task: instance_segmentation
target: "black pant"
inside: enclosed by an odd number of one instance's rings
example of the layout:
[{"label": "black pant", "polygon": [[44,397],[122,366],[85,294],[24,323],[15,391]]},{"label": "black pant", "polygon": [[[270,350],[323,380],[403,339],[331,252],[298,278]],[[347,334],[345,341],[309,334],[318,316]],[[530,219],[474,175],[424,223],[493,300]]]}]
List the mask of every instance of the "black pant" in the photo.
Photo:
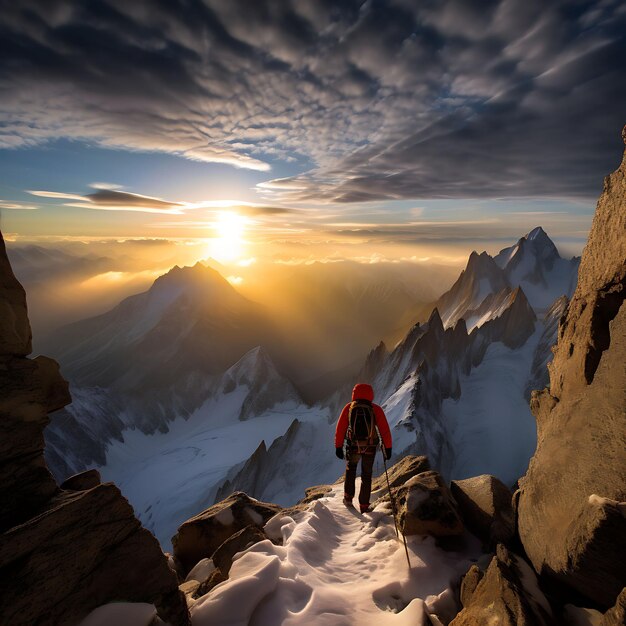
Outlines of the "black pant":
[{"label": "black pant", "polygon": [[370,499],[372,479],[372,472],[376,451],[375,448],[371,453],[367,452],[362,454],[349,452],[347,458],[344,491],[348,499],[353,499],[355,492],[355,483],[357,467],[359,460],[361,460],[361,486],[359,494],[359,503],[362,505],[368,505]]}]

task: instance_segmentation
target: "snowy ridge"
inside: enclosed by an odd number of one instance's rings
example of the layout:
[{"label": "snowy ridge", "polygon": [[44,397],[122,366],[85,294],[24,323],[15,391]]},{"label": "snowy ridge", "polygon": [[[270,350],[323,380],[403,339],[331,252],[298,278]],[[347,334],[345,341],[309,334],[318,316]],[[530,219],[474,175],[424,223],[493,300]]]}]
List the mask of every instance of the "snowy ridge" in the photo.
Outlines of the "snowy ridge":
[{"label": "snowy ridge", "polygon": [[466,268],[452,287],[436,303],[445,327],[452,326],[462,317],[470,330],[499,315],[503,302],[509,293],[521,286],[535,312],[543,315],[556,299],[564,295],[571,295],[576,283],[579,258],[568,260],[561,258],[554,244],[542,228],[538,226],[523,237],[513,246],[504,249],[493,258],[485,252],[471,254]]},{"label": "snowy ridge", "polygon": [[195,601],[191,608],[193,626],[211,626],[215,624],[234,626],[266,626],[270,624],[337,626],[417,626],[429,624],[428,613],[444,614],[452,596],[451,586],[481,553],[477,542],[468,536],[468,547],[462,552],[448,552],[436,547],[433,538],[407,537],[411,566],[409,572],[402,543],[397,540],[387,505],[382,504],[369,514],[361,515],[343,505],[341,487],[336,487],[330,495],[317,501],[296,521],[289,516],[272,518],[266,526],[267,535],[283,539],[280,546],[266,539],[237,555],[226,581]]}]

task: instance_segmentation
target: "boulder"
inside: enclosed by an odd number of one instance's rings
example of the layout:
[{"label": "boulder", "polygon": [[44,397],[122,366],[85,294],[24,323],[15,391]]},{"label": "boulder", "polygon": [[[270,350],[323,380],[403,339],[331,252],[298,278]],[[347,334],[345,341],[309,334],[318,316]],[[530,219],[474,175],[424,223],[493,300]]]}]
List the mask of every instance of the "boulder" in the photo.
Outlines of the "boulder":
[{"label": "boulder", "polygon": [[470,531],[482,540],[484,546],[489,550],[493,550],[498,543],[508,544],[514,535],[514,514],[512,506],[512,495],[508,487],[498,479],[489,475],[483,475],[451,482],[450,491],[457,504],[459,512],[464,522]]},{"label": "boulder", "polygon": [[434,471],[427,471],[419,474],[408,480],[400,487],[393,490],[398,512],[400,530],[406,535],[430,535],[436,537],[460,536],[464,533],[463,524],[457,512],[455,504],[448,488],[440,475]]},{"label": "boulder", "polygon": [[61,375],[57,363],[48,357],[25,358],[30,351],[30,329],[26,313],[25,294],[10,269],[3,240],[0,233],[0,502],[0,613],[2,622],[14,626],[30,626],[34,624],[75,624],[100,606],[113,601],[146,602],[155,604],[160,617],[174,626],[189,626],[189,615],[184,596],[177,587],[177,580],[155,538],[140,525],[127,501],[113,484],[101,484],[97,471],[87,472],[72,478],[60,489],[45,464],[43,431],[49,421],[48,413],[61,408],[71,402],[68,385]]},{"label": "boulder", "polygon": [[537,420],[537,448],[525,476],[521,479],[517,510],[520,540],[536,571],[562,585],[569,586],[604,608],[612,607],[626,580],[626,559],[616,557],[626,553],[626,517],[623,513],[626,495],[626,305],[626,167],[626,155],[619,168],[605,179],[603,192],[598,202],[588,242],[582,254],[577,286],[565,316],[561,321],[553,360],[549,367],[550,387],[532,395],[531,408]]},{"label": "boulder", "polygon": [[113,484],[107,483],[87,490],[61,492],[51,500],[43,512],[0,535],[0,565],[5,575],[0,593],[0,612],[3,622],[14,626],[41,623],[77,623],[94,608],[114,600],[152,603],[156,605],[160,616],[173,625],[187,625],[189,621],[186,604],[178,589],[176,574],[171,571],[155,537],[140,525],[130,505]]},{"label": "boulder", "polygon": [[225,576],[228,576],[235,554],[243,551],[255,544],[268,538],[262,530],[256,526],[250,525],[241,530],[230,537],[222,544],[217,549],[212,556],[212,560],[216,567],[220,569]]},{"label": "boulder", "polygon": [[450,622],[450,626],[475,626],[485,624],[496,624],[500,626],[542,626],[554,623],[551,607],[539,588],[536,577],[532,569],[524,560],[510,552],[501,543],[484,575],[480,578],[478,567],[473,566],[468,573],[469,579],[466,591],[462,595],[464,609]]},{"label": "boulder", "polygon": [[[429,459],[425,456],[419,456],[407,455],[388,469],[389,483],[392,488],[401,486],[408,480],[416,475],[431,470]],[[387,492],[387,480],[384,472],[372,481],[372,492],[382,491]]]},{"label": "boulder", "polygon": [[251,498],[242,492],[235,492],[230,496],[183,523],[178,529],[177,533],[172,539],[173,551],[176,558],[181,564],[186,574],[197,562],[206,557],[211,557],[220,545],[230,537],[247,526],[253,525],[262,528],[267,521],[282,509],[278,505],[265,503]]}]

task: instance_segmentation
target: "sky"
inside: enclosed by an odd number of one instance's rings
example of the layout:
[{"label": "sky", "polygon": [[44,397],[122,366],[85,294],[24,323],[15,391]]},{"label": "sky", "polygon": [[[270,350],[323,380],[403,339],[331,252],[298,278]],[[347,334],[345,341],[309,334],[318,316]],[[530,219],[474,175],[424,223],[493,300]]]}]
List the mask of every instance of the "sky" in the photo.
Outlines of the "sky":
[{"label": "sky", "polygon": [[581,253],[604,177],[618,165],[622,150],[620,131],[626,120],[626,5],[619,1],[483,0],[479,1],[183,0],[96,0],[84,3],[56,0],[0,3],[0,225],[8,241],[45,243],[162,240],[175,243],[182,259],[211,256],[224,263],[296,263],[349,258],[362,262],[434,259],[456,263],[474,248],[496,251],[541,224],[567,254]]}]

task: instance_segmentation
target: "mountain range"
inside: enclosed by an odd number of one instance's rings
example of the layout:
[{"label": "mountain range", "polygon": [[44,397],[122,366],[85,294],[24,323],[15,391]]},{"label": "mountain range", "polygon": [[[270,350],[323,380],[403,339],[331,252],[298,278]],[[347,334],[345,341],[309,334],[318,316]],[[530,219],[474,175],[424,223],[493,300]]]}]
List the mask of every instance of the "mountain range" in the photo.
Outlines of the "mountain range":
[{"label": "mountain range", "polygon": [[[46,462],[60,478],[90,466],[98,466],[105,478],[113,479],[132,502],[142,520],[166,546],[172,529],[188,512],[208,504],[230,489],[245,489],[250,495],[284,504],[294,502],[311,482],[332,482],[341,470],[332,456],[331,438],[337,413],[355,381],[371,382],[392,426],[396,454],[425,453],[448,479],[489,472],[511,484],[525,469],[536,442],[535,426],[527,404],[530,388],[543,386],[557,325],[576,281],[578,259],[562,260],[546,233],[539,227],[496,256],[473,253],[455,284],[437,300],[428,321],[414,324],[391,349],[380,341],[348,383],[338,379],[330,395],[307,404],[284,366],[281,331],[263,308],[243,296],[215,270],[202,264],[174,269],[157,279],[148,291],[128,298],[107,313],[70,325],[57,334],[58,349],[54,353],[72,384],[73,404],[54,415],[46,433]],[[170,490],[150,483],[156,470],[169,477]],[[364,294],[355,290],[356,302]],[[297,336],[290,340],[298,348]]]}]

